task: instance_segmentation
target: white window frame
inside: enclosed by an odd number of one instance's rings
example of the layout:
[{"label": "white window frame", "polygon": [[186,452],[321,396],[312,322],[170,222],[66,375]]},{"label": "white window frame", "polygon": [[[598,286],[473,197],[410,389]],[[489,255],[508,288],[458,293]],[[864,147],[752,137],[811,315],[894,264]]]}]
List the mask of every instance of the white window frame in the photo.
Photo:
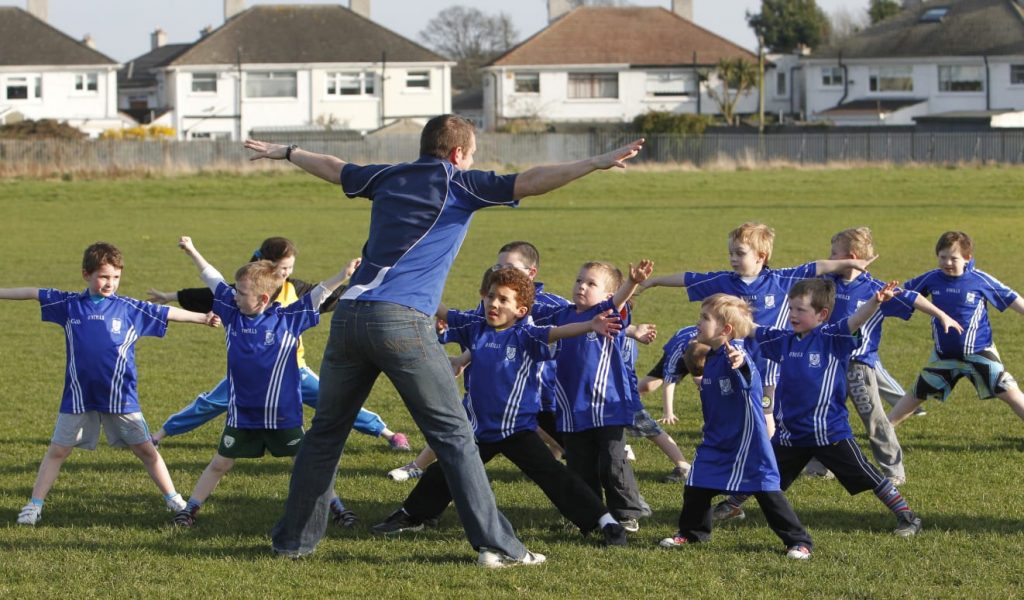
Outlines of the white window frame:
[{"label": "white window frame", "polygon": [[[3,79],[2,88],[2,98],[7,101],[12,102],[28,102],[37,101],[42,99],[42,76],[33,74],[20,74],[16,75],[8,75]],[[10,87],[22,87],[26,88],[26,98],[11,98],[8,93]]]},{"label": "white window frame", "polygon": [[840,87],[843,86],[843,77],[844,75],[842,67],[837,66],[821,67],[821,87],[826,88]]},{"label": "white window frame", "polygon": [[[913,66],[890,66],[872,67],[869,71],[869,92],[875,94],[905,94],[914,92]],[[901,86],[896,83],[900,81],[908,82],[910,86]]]},{"label": "white window frame", "polygon": [[[513,76],[513,89],[515,94],[525,94],[536,95],[540,93],[540,73],[536,71],[528,71],[524,72],[515,72]],[[521,89],[521,82],[524,88],[529,89]]]},{"label": "white window frame", "polygon": [[[215,95],[218,90],[218,74],[215,72],[196,72],[191,74],[191,94],[196,95]],[[212,78],[213,89],[197,89],[196,84],[198,83],[209,83]]]},{"label": "white window frame", "polygon": [[406,91],[417,91],[426,92],[430,91],[432,84],[432,79],[430,70],[410,70],[406,72],[405,83],[405,87]]},{"label": "white window frame", "polygon": [[[297,71],[255,71],[246,73],[245,88],[244,92],[246,99],[255,100],[273,100],[298,99],[298,76]],[[253,95],[252,90],[250,86],[257,83],[272,82],[278,80],[285,82],[289,80],[293,82],[294,86],[290,95]]]},{"label": "white window frame", "polygon": [[697,89],[698,80],[695,72],[684,70],[651,70],[646,73],[645,86],[645,97],[650,98],[675,97],[688,97],[693,96]]},{"label": "white window frame", "polygon": [[[960,94],[965,93],[980,93],[985,91],[984,67],[980,65],[937,65],[938,79],[937,83],[939,92]],[[957,84],[976,84],[978,89],[955,89]],[[973,77],[969,74],[974,71]]]},{"label": "white window frame", "polygon": [[[570,100],[581,100],[585,101],[600,100],[619,100],[619,77],[617,72],[599,72],[580,72],[568,74],[566,96]],[[610,83],[614,83],[614,96],[604,91],[605,86],[612,90]]]},{"label": "white window frame", "polygon": [[781,70],[776,71],[775,92],[775,97],[787,97],[789,94],[788,80],[787,73]]},{"label": "white window frame", "polygon": [[[332,71],[326,73],[324,92],[325,96],[331,99],[367,97],[375,96],[377,76],[373,71]],[[355,89],[356,93],[343,93],[342,89]],[[343,88],[343,84],[354,84],[354,87]]]},{"label": "white window frame", "polygon": [[87,73],[76,73],[74,76],[74,90],[77,95],[94,95],[98,94],[99,73],[95,72],[89,72]]}]

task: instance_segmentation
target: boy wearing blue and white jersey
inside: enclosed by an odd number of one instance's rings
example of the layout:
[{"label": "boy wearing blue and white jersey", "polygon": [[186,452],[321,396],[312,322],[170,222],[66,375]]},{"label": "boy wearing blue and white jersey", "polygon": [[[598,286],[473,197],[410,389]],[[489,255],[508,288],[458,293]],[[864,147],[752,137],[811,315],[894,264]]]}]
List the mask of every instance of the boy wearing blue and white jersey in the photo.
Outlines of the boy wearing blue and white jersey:
[{"label": "boy wearing blue and white jersey", "polygon": [[750,306],[741,298],[717,293],[702,303],[696,343],[687,345],[686,355],[687,369],[701,380],[699,385],[704,424],[702,435],[683,494],[683,505],[676,534],[659,542],[662,547],[671,548],[710,540],[712,526],[712,498],[720,493],[741,492],[754,495],[763,509],[768,524],[785,545],[789,559],[806,559],[810,557],[812,541],[780,489],[780,476],[768,436],[761,403],[761,379],[748,354],[734,340],[747,336],[754,328]]},{"label": "boy wearing blue and white jersey", "polygon": [[678,419],[674,413],[674,398],[675,384],[688,374],[683,358],[687,345],[696,338],[697,330],[696,326],[688,326],[678,330],[663,347],[662,355],[658,362],[638,384],[638,391],[642,394],[652,392],[658,389],[662,389],[663,403],[663,417],[658,421],[670,425],[676,423]]},{"label": "boy wearing blue and white jersey", "polygon": [[[843,268],[854,267],[864,269],[871,261],[855,260],[819,260],[790,268],[774,269],[768,267],[774,244],[774,230],[763,223],[747,222],[729,233],[729,257],[732,270],[705,273],[687,272],[652,278],[640,290],[655,286],[686,287],[689,301],[701,301],[719,292],[743,298],[752,306],[755,324],[762,327],[786,328],[788,313],[786,296],[791,287],[800,280],[833,272]],[[769,435],[773,434],[772,406],[778,375],[778,365],[762,357],[754,340],[747,340],[746,349],[753,358],[762,377],[764,397],[762,401],[768,424]]]},{"label": "boy wearing blue and white jersey", "polygon": [[[836,323],[827,324],[835,302],[835,285],[829,280],[818,278],[799,281],[789,292],[789,320],[792,330],[759,327],[754,334],[765,357],[781,363],[775,410],[777,429],[772,442],[781,477],[780,486],[786,491],[811,458],[816,458],[836,475],[837,479],[851,495],[870,489],[897,517],[896,534],[903,537],[915,535],[921,527],[921,520],[912,511],[893,483],[868,462],[853,439],[846,407],[846,374],[852,353],[862,344],[858,332],[878,310],[881,304],[892,299],[896,292],[896,281],[890,282],[869,299],[851,316]],[[739,506],[746,496],[730,496],[715,508],[716,517],[722,519],[743,517]]]},{"label": "boy wearing blue and white jersey", "polygon": [[61,406],[51,442],[40,466],[29,503],[22,508],[17,520],[19,524],[34,525],[40,521],[45,498],[59,474],[62,465],[76,447],[93,450],[97,447],[101,425],[111,446],[128,446],[143,463],[162,494],[169,510],[179,510],[186,503],[176,491],[163,459],[153,445],[138,402],[135,344],[142,336],[164,337],[168,321],[190,322],[217,326],[217,317],[157,305],[116,295],[124,265],[121,252],[112,244],[98,242],[85,249],[81,273],[88,286],[84,292],[64,292],[53,289],[23,288],[0,289],[0,299],[40,301],[42,320],[60,325],[64,329],[67,361]]},{"label": "boy wearing blue and white jersey", "polygon": [[[621,338],[609,339],[590,334],[564,340],[556,360],[558,413],[557,427],[563,434],[568,468],[579,474],[600,498],[603,491],[606,504],[629,532],[639,530],[638,518],[649,516],[650,510],[640,498],[634,474],[625,453],[625,427],[633,425],[635,415],[643,408],[635,391],[629,388],[636,383],[630,376]],[[582,266],[574,284],[573,305],[554,310],[542,315],[534,311],[535,322],[540,325],[563,325],[587,321],[611,309],[621,314],[624,328],[629,326],[629,311],[624,309],[639,284],[649,277],[654,264],[645,259],[637,266],[631,266],[629,280],[623,282],[621,273],[611,263],[589,262]]]},{"label": "boy wearing blue and white jersey", "polygon": [[889,413],[889,419],[895,426],[904,421],[927,397],[946,401],[957,381],[968,376],[974,384],[979,397],[983,399],[996,397],[1008,404],[1018,417],[1024,419],[1024,397],[1014,379],[1005,369],[994,343],[987,312],[989,302],[1001,312],[1009,308],[1024,315],[1024,301],[1019,294],[990,275],[975,267],[973,242],[967,233],[950,231],[943,234],[936,245],[939,268],[907,281],[907,288],[929,297],[936,306],[965,326],[963,330],[944,328],[939,320],[933,319],[932,331],[935,347],[928,364],[921,372],[914,386]]},{"label": "boy wearing blue and white jersey", "polygon": [[[485,317],[475,312],[446,311],[447,329],[441,336],[441,342],[458,343],[472,354],[469,369],[472,373],[463,402],[475,435],[484,464],[499,454],[506,456],[542,489],[564,516],[578,526],[583,534],[600,527],[607,545],[626,545],[625,532],[583,480],[553,457],[537,433],[537,413],[541,410],[540,391],[536,384],[539,364],[553,359],[558,351],[556,342],[565,337],[594,333],[611,338],[621,328],[618,318],[609,311],[595,315],[592,320],[558,327],[536,327],[527,318],[534,300],[534,287],[527,275],[512,267],[492,272],[484,305]],[[372,529],[376,533],[387,535],[420,530],[425,523],[437,519],[452,500],[441,465],[433,464],[426,471],[400,509]]]},{"label": "boy wearing blue and white jersey", "polygon": [[348,278],[345,270],[318,285],[309,293],[286,307],[270,302],[271,295],[283,282],[282,274],[272,262],[264,260],[248,263],[236,271],[234,288],[228,285],[221,274],[204,259],[187,236],[183,236],[178,244],[194,262],[204,282],[214,293],[213,312],[219,316],[224,326],[227,349],[227,373],[229,400],[226,423],[217,452],[197,482],[187,504],[172,519],[177,526],[192,527],[201,507],[237,458],[259,458],[268,450],[275,456],[295,456],[304,435],[300,375],[296,356],[301,332],[319,323],[319,305]]}]

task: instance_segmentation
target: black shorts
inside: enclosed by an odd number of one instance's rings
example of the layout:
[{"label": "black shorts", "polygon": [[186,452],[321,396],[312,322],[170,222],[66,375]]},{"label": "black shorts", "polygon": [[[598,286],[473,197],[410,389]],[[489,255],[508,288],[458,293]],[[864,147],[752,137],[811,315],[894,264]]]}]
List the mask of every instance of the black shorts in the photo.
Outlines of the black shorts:
[{"label": "black shorts", "polygon": [[874,490],[886,479],[875,466],[871,464],[857,445],[855,441],[851,438],[825,446],[800,447],[772,445],[780,472],[782,489],[786,490],[799,475],[811,458],[816,458],[833,473],[841,485],[852,495],[868,490]]}]

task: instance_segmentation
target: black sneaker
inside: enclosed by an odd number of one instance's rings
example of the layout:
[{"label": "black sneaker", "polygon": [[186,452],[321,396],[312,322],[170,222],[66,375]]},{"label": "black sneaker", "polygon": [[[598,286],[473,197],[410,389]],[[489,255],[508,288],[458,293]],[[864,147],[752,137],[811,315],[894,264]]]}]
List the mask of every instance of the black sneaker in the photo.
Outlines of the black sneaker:
[{"label": "black sneaker", "polygon": [[417,532],[423,530],[424,526],[424,521],[411,517],[402,507],[387,517],[385,521],[372,526],[370,530],[372,534],[381,535],[396,535],[405,532]]},{"label": "black sneaker", "polygon": [[173,524],[178,527],[189,528],[195,524],[197,511],[188,508],[184,508],[176,513],[173,518]]},{"label": "black sneaker", "polygon": [[900,514],[897,518],[897,527],[894,531],[894,534],[900,537],[910,537],[916,535],[920,530],[922,526],[922,520],[912,512],[907,511]]},{"label": "black sneaker", "polygon": [[627,546],[627,538],[626,529],[621,525],[617,523],[609,523],[602,528],[602,532],[604,539],[604,545],[609,547],[616,546],[622,547]]},{"label": "black sneaker", "polygon": [[336,525],[348,528],[354,527],[357,521],[357,516],[355,512],[342,506],[338,506],[331,504],[330,509],[332,522]]}]

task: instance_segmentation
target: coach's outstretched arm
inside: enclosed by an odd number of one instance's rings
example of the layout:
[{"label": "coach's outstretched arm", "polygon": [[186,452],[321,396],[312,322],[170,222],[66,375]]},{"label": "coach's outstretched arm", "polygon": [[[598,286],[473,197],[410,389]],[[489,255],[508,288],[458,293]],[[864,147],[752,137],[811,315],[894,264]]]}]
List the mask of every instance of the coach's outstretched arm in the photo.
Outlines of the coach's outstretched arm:
[{"label": "coach's outstretched arm", "polygon": [[291,162],[309,173],[335,184],[340,184],[340,176],[342,168],[347,162],[333,156],[306,151],[299,148],[294,148],[289,155],[288,151],[289,145],[271,143],[250,139],[246,139],[243,145],[246,149],[252,150],[256,153],[249,159],[253,161],[262,159],[283,160],[287,157]]},{"label": "coach's outstretched arm", "polygon": [[596,170],[606,170],[614,167],[625,168],[625,161],[637,156],[645,141],[641,138],[626,145],[606,153],[578,161],[533,167],[519,174],[515,181],[513,196],[517,199],[544,194],[567,184]]}]

